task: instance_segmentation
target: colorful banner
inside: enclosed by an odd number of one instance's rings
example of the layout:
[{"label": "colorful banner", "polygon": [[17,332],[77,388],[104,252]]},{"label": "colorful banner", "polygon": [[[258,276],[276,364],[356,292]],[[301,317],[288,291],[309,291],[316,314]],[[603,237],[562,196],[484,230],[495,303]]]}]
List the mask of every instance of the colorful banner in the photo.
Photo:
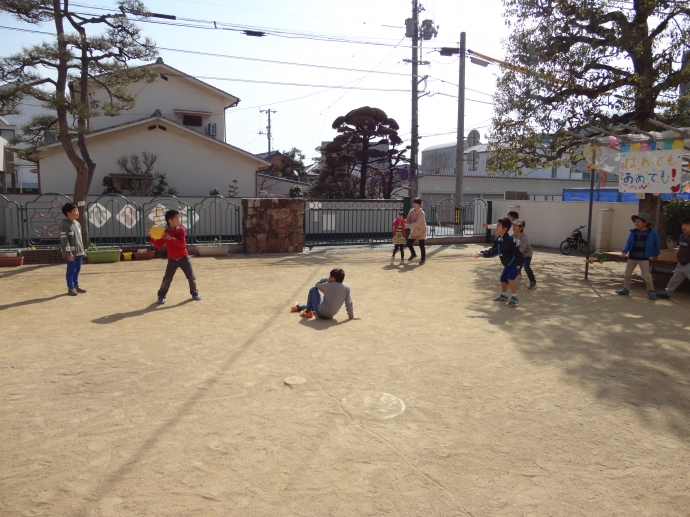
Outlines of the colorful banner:
[{"label": "colorful banner", "polygon": [[657,194],[664,193],[680,193],[681,183],[683,147],[683,140],[666,140],[666,141],[620,144],[619,182],[619,192],[651,193]]}]

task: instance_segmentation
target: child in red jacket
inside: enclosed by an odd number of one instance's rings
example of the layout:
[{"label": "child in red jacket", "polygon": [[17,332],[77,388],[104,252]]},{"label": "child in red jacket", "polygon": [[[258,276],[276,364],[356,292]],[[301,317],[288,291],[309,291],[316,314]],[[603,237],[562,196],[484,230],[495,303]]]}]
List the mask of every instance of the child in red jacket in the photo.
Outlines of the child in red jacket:
[{"label": "child in red jacket", "polygon": [[163,280],[160,288],[158,292],[157,304],[164,304],[167,293],[177,269],[181,268],[189,282],[190,292],[193,300],[199,301],[201,298],[196,287],[196,281],[191,262],[189,258],[185,240],[185,230],[180,224],[180,213],[175,210],[170,210],[165,213],[165,218],[167,225],[164,236],[160,239],[155,239],[151,238],[151,244],[160,250],[166,244],[168,258],[168,262]]},{"label": "child in red jacket", "polygon": [[399,211],[397,217],[393,222],[393,231],[392,242],[394,246],[394,250],[392,256],[391,261],[394,261],[399,248],[401,257],[400,261],[400,265],[404,265],[404,251],[406,240],[406,222],[403,211]]}]

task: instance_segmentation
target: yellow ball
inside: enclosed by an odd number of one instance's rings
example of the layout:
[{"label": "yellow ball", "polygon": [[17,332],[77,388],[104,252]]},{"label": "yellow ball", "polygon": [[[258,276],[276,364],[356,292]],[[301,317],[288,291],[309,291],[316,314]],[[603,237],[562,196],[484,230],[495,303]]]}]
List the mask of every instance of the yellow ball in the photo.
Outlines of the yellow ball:
[{"label": "yellow ball", "polygon": [[150,228],[150,234],[151,238],[158,240],[162,238],[164,236],[165,232],[164,228],[161,226],[155,225]]}]

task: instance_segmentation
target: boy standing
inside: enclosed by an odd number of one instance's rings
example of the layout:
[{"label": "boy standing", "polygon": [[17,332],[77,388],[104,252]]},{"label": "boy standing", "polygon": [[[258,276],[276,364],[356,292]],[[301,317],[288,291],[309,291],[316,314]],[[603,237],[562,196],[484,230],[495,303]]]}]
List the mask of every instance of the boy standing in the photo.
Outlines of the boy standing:
[{"label": "boy standing", "polygon": [[615,291],[619,295],[629,295],[631,284],[632,273],[638,265],[639,266],[642,278],[645,282],[649,299],[655,300],[657,297],[654,291],[649,264],[650,259],[655,260],[661,252],[659,233],[653,228],[651,228],[650,215],[641,212],[631,217],[636,228],[630,230],[630,234],[621,255],[622,258],[628,258],[624,275],[623,288]]},{"label": "boy standing", "polygon": [[62,212],[66,218],[61,222],[60,229],[60,240],[62,257],[66,259],[67,268],[66,277],[68,291],[68,295],[75,296],[79,293],[86,293],[87,291],[79,286],[79,274],[82,264],[83,258],[87,255],[84,247],[82,238],[81,227],[77,220],[79,216],[79,211],[76,205],[67,202],[62,208]]},{"label": "boy standing", "polygon": [[678,237],[679,247],[677,257],[678,262],[673,275],[664,291],[656,294],[657,298],[669,299],[674,290],[678,288],[686,277],[690,280],[690,218],[687,218],[682,221],[682,234]]},{"label": "boy standing", "polygon": [[185,230],[180,224],[180,213],[175,210],[168,210],[165,215],[166,224],[165,233],[161,239],[155,239],[151,238],[151,244],[160,250],[166,244],[168,258],[168,262],[163,280],[157,295],[158,297],[157,304],[165,304],[165,298],[177,269],[182,269],[189,283],[190,291],[193,300],[199,301],[201,299],[196,286],[196,281],[191,262],[188,256],[188,252],[185,239]]},{"label": "boy standing", "polygon": [[[298,312],[303,316],[307,318],[312,318],[315,314],[318,319],[333,319],[344,303],[350,320],[359,320],[362,318],[354,315],[353,302],[350,293],[350,287],[344,283],[345,272],[339,268],[331,270],[328,278],[324,278],[318,281],[315,286],[310,289],[306,305],[300,305],[296,303],[291,307],[291,312]],[[324,295],[324,299],[321,298],[321,291]]]},{"label": "boy standing", "polygon": [[510,219],[506,218],[502,218],[497,221],[496,230],[498,235],[492,248],[472,255],[474,258],[480,257],[489,258],[499,256],[504,269],[500,279],[501,293],[498,297],[494,298],[496,302],[508,300],[507,291],[508,284],[510,285],[512,296],[508,304],[511,308],[518,306],[517,285],[514,279],[519,275],[518,266],[522,266],[524,262],[524,258],[518,246],[508,232],[512,225]]},{"label": "boy standing", "polygon": [[[536,279],[531,268],[531,263],[533,255],[533,250],[525,233],[524,232],[525,224],[523,220],[519,219],[512,220],[513,238],[524,257],[524,264],[523,268],[527,274],[530,281],[528,289],[534,289],[536,286]],[[522,278],[519,274],[517,278]],[[518,266],[519,271],[522,269]]]}]

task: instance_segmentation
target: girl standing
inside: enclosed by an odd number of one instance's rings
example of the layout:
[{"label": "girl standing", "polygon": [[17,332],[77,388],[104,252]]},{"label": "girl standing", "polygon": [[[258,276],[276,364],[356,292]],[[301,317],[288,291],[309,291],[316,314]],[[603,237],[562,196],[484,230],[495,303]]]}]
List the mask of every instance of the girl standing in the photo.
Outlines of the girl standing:
[{"label": "girl standing", "polygon": [[406,236],[405,232],[406,228],[406,222],[403,211],[399,211],[397,216],[392,223],[393,227],[393,233],[392,242],[394,245],[394,250],[390,261],[394,261],[399,248],[401,254],[400,265],[404,265],[404,249],[406,241]]},{"label": "girl standing", "polygon": [[513,237],[520,250],[524,256],[524,263],[523,267],[530,281],[529,290],[536,288],[536,280],[533,272],[531,268],[531,262],[533,254],[532,248],[528,240],[527,236],[523,233],[525,225],[524,221],[520,219],[514,219],[512,222],[512,228],[514,233]]}]

